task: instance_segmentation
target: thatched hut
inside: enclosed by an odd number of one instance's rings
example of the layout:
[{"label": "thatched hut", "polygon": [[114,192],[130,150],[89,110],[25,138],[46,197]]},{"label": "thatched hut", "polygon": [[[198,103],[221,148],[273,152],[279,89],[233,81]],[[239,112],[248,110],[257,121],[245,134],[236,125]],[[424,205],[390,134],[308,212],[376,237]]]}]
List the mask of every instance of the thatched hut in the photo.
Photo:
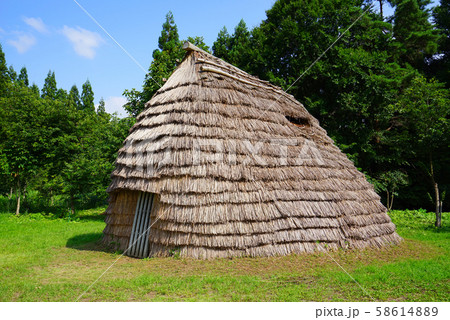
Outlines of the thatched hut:
[{"label": "thatched hut", "polygon": [[254,77],[186,42],[187,55],[171,76],[146,105],[146,109],[140,114],[119,152],[109,189],[110,199],[106,214],[105,243],[116,242],[129,255],[139,257],[172,255],[176,250],[182,256],[199,258],[282,255],[343,247],[360,248],[398,243],[401,239],[372,186],[333,142],[319,124],[295,98],[267,82]]}]

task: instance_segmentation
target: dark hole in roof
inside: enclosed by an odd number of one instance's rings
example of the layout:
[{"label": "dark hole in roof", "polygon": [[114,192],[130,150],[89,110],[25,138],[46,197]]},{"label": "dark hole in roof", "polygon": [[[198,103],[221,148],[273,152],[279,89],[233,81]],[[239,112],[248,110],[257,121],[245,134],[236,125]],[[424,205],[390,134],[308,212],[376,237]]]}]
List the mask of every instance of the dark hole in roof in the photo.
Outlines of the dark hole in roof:
[{"label": "dark hole in roof", "polygon": [[298,127],[309,127],[310,125],[309,120],[306,118],[300,118],[288,116],[285,116],[285,117],[289,122]]}]

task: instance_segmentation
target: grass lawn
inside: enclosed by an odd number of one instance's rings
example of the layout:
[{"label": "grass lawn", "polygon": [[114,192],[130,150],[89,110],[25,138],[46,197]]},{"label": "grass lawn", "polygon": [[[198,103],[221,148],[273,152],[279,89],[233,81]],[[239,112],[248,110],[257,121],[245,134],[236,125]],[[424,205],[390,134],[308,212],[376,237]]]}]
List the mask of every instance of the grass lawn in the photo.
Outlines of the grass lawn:
[{"label": "grass lawn", "polygon": [[[120,258],[103,277],[84,294],[80,301],[374,301],[449,301],[450,258],[449,227],[436,230],[433,226],[433,214],[422,211],[395,211],[390,214],[398,228],[398,232],[405,240],[401,245],[380,250],[345,251],[267,258],[220,259],[211,261],[169,258],[155,258],[140,260],[127,257]],[[104,226],[103,217],[99,215],[105,208],[79,212],[76,219],[71,221],[34,214],[15,217],[11,214],[0,214],[0,301],[74,301],[115,261],[120,257],[120,253],[109,252],[97,244]],[[443,213],[443,223],[448,224],[450,213]],[[337,264],[338,262],[351,276],[346,274]],[[364,291],[351,278],[358,280]]]}]

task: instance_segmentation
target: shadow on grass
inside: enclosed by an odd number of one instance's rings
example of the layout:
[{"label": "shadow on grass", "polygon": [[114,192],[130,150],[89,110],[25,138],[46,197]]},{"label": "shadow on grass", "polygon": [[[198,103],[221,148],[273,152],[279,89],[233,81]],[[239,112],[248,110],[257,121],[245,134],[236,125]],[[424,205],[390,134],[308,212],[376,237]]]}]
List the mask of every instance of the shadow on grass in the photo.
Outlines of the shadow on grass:
[{"label": "shadow on grass", "polygon": [[75,215],[75,217],[71,219],[74,219],[72,220],[83,221],[89,222],[92,221],[99,221],[103,222],[105,220],[105,216],[103,215]]},{"label": "shadow on grass", "polygon": [[424,227],[424,230],[430,231],[434,233],[449,233],[450,231],[450,226],[446,225],[442,226],[443,227],[438,228],[432,225],[430,226],[428,226]]},{"label": "shadow on grass", "polygon": [[110,253],[110,252],[114,252],[114,248],[110,246],[106,246],[105,244],[101,243],[101,239],[103,234],[100,232],[95,233],[89,233],[78,235],[68,239],[66,243],[66,247],[86,251],[98,251]]}]

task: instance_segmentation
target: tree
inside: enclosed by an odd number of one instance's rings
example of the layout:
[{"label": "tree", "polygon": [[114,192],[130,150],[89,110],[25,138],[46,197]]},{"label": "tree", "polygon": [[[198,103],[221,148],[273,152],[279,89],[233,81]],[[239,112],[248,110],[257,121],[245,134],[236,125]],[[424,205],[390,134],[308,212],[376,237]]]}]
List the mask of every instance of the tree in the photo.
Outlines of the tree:
[{"label": "tree", "polygon": [[43,98],[47,98],[52,100],[56,100],[57,98],[57,86],[56,82],[55,73],[50,71],[49,71],[44,83],[41,96]]},{"label": "tree", "polygon": [[14,66],[9,66],[8,73],[11,81],[14,82],[17,80],[17,74],[13,67]]},{"label": "tree", "polygon": [[70,90],[68,100],[69,105],[74,108],[78,110],[81,110],[82,108],[82,103],[80,97],[79,91],[76,85],[73,85]]},{"label": "tree", "polygon": [[219,33],[217,39],[213,45],[213,51],[216,56],[246,71],[252,71],[253,67],[249,66],[254,62],[252,58],[252,42],[251,34],[246,25],[245,21],[242,18],[236,27],[235,27],[233,35],[230,36],[227,31],[226,27],[223,27]]},{"label": "tree", "polygon": [[1,44],[0,45],[0,96],[3,96],[6,92],[7,88],[7,84],[8,84],[10,80],[8,74],[8,68],[7,66],[4,52],[3,52]]},{"label": "tree", "polygon": [[242,18],[239,23],[236,27],[232,36],[230,40],[230,50],[228,54],[228,58],[230,63],[234,65],[238,66],[247,71],[251,69],[247,66],[252,62],[250,58],[250,33],[247,28],[246,24]]},{"label": "tree", "polygon": [[393,207],[394,197],[398,195],[397,190],[402,186],[408,185],[408,176],[406,172],[399,170],[392,170],[383,172],[379,175],[378,179],[381,185],[381,189],[386,192],[386,206],[389,212]]},{"label": "tree", "polygon": [[[389,23],[382,21],[379,14],[368,10],[363,16],[362,1],[351,0],[339,1],[327,0],[319,2],[315,1],[299,0],[294,1],[280,0],[267,12],[267,17],[260,26],[252,30],[250,40],[250,54],[252,63],[248,64],[249,72],[282,87],[297,98],[316,117],[341,149],[354,161],[356,166],[374,177],[389,163],[393,162],[392,155],[384,151],[382,136],[384,131],[389,127],[389,114],[388,105],[394,101],[396,94],[411,71],[400,67],[391,57],[392,44],[392,27]],[[333,42],[334,46],[321,56]],[[344,31],[353,24],[350,30]]]},{"label": "tree", "polygon": [[109,115],[104,109],[104,100],[100,100],[99,113],[83,111],[83,106],[95,110],[93,106],[93,92],[88,80],[83,86],[83,102],[75,84],[68,93],[63,89],[57,89],[54,72],[49,72],[44,85],[41,99],[39,87],[34,84],[30,87],[25,85],[28,81],[27,71],[23,67],[18,78],[13,81],[10,76],[12,68],[8,70],[3,52],[0,50],[0,129],[0,194],[15,192],[17,201],[16,214],[30,208],[29,203],[25,200],[28,190],[38,191],[41,197],[48,200],[50,205],[55,195],[64,196],[57,198],[66,200],[72,212],[80,205],[85,205],[90,202],[97,204],[106,200],[107,195],[105,191],[110,181],[109,174],[113,169],[113,165],[120,147],[134,121],[130,118],[122,119]]},{"label": "tree", "polygon": [[137,117],[138,114],[143,111],[145,107],[144,106],[143,100],[141,100],[141,98],[142,92],[135,89],[135,88],[129,89],[131,90],[125,89],[122,95],[126,97],[127,103],[123,106],[126,111],[133,117]]},{"label": "tree", "polygon": [[100,115],[104,115],[106,112],[105,106],[105,102],[103,98],[104,97],[102,97],[99,102],[99,104],[97,110],[97,114]]},{"label": "tree", "polygon": [[141,101],[145,103],[150,100],[153,95],[168,78],[175,68],[181,61],[184,55],[181,41],[179,40],[178,29],[175,23],[172,12],[169,12],[166,16],[166,21],[164,22],[162,31],[158,41],[158,48],[153,53],[153,60],[150,66],[149,71],[145,79],[141,96]]},{"label": "tree", "polygon": [[27,71],[26,67],[22,67],[20,71],[20,73],[18,77],[18,81],[23,85],[28,87],[29,85],[29,83]]},{"label": "tree", "polygon": [[228,32],[226,27],[224,26],[219,32],[216,40],[213,45],[212,50],[213,48],[213,54],[217,57],[222,59],[226,61],[228,61],[228,55],[230,50],[231,44],[231,37]]},{"label": "tree", "polygon": [[134,89],[124,91],[123,95],[127,98],[128,102],[124,107],[133,117],[137,116],[145,107],[145,103],[149,101],[159,88],[163,85],[175,68],[181,61],[184,55],[184,51],[182,49],[182,42],[179,40],[178,29],[174,21],[173,13],[169,12],[166,17],[161,34],[158,40],[158,49],[154,50],[153,57],[149,70],[145,78],[142,91]]},{"label": "tree", "polygon": [[95,112],[94,98],[94,94],[90,83],[88,79],[83,85],[82,88],[81,99],[82,105],[82,109],[93,113]]},{"label": "tree", "polygon": [[449,90],[444,88],[443,84],[433,80],[428,80],[422,76],[417,76],[403,94],[399,96],[397,102],[391,106],[394,117],[392,118],[393,126],[391,141],[404,150],[403,158],[407,160],[412,168],[416,168],[422,171],[432,187],[434,198],[436,217],[435,227],[441,227],[442,200],[441,185],[450,183],[449,179],[450,173],[448,169],[450,134],[450,97]]},{"label": "tree", "polygon": [[28,88],[15,83],[10,88],[8,95],[0,99],[0,109],[2,109],[2,117],[8,126],[4,128],[2,148],[2,155],[7,161],[9,173],[13,180],[17,196],[16,216],[20,213],[22,191],[23,191],[38,169],[46,160],[46,153],[42,151],[48,146],[47,139],[49,133],[48,128],[44,123],[47,111],[51,109]]},{"label": "tree", "polygon": [[40,90],[38,86],[34,83],[33,84],[30,88],[31,92],[37,97],[40,97]]},{"label": "tree", "polygon": [[57,90],[56,99],[64,103],[66,103],[68,98],[68,94],[67,91],[61,88]]},{"label": "tree", "polygon": [[450,0],[441,0],[440,5],[434,8],[433,12],[433,16],[436,29],[437,27],[441,34],[442,35],[439,41],[438,55],[433,56],[431,62],[430,71],[430,75],[436,77],[442,82],[446,83],[448,89],[450,86]]},{"label": "tree", "polygon": [[204,39],[204,38],[200,36],[197,36],[193,37],[188,37],[187,40],[189,42],[201,49],[209,53],[210,53],[210,48],[205,44]]},{"label": "tree", "polygon": [[430,58],[437,51],[439,35],[433,28],[429,21],[430,15],[429,10],[424,8],[432,1],[429,0],[397,0],[393,21],[393,34],[395,38],[396,46],[396,53],[400,62],[404,65],[408,64],[419,70],[423,71],[425,64],[425,58]]}]

